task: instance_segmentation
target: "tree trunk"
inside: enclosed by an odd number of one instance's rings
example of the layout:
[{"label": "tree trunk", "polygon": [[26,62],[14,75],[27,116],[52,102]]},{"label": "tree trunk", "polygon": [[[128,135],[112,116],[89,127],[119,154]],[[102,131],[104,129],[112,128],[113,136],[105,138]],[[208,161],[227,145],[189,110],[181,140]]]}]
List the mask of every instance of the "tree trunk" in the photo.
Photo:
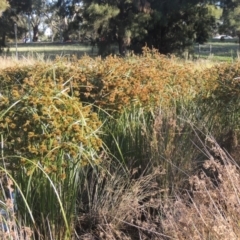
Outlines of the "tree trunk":
[{"label": "tree trunk", "polygon": [[6,38],[6,33],[5,32],[3,33],[2,34],[0,41],[0,53],[2,49],[2,48],[6,46],[5,42]]},{"label": "tree trunk", "polygon": [[237,34],[238,38],[238,51],[240,51],[240,33]]},{"label": "tree trunk", "polygon": [[33,26],[33,42],[37,42],[38,40],[38,33],[39,33],[38,29],[38,25],[34,25],[36,26]]},{"label": "tree trunk", "polygon": [[66,30],[63,32],[63,41],[65,42],[69,42],[70,40],[69,32]]},{"label": "tree trunk", "polygon": [[55,34],[52,34],[51,37],[51,42],[54,42]]},{"label": "tree trunk", "polygon": [[124,39],[124,38],[119,36],[118,39],[119,50],[119,54],[122,56],[125,56],[126,54],[126,45]]}]

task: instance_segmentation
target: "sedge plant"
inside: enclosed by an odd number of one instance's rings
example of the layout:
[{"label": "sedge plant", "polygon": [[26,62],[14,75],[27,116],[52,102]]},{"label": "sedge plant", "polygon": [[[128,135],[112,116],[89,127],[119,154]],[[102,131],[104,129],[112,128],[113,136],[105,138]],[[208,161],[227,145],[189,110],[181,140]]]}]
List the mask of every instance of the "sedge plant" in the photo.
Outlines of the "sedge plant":
[{"label": "sedge plant", "polygon": [[102,142],[98,135],[101,124],[96,114],[91,111],[91,106],[83,106],[79,99],[68,94],[69,88],[63,83],[46,78],[36,82],[32,79],[25,79],[23,85],[11,85],[2,92],[0,105],[1,111],[0,130],[3,141],[3,152],[8,171],[10,171],[13,178],[18,185],[24,197],[17,194],[16,199],[18,207],[18,212],[27,224],[31,225],[33,220],[29,218],[28,205],[35,222],[33,226],[35,233],[37,239],[45,238],[64,239],[69,239],[73,233],[76,215],[76,203],[82,178],[81,173],[85,166],[89,164],[93,166],[99,164],[100,160],[98,154],[101,148]]}]

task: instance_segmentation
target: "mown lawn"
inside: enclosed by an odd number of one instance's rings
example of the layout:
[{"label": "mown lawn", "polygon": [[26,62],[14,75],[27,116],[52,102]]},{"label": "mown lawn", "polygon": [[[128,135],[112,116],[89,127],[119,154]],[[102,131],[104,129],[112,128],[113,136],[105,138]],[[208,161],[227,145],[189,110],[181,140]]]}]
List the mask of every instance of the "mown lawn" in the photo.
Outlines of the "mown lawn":
[{"label": "mown lawn", "polygon": [[[44,43],[27,43],[29,44],[19,43],[17,45],[17,51],[19,56],[30,57],[34,57],[48,59],[53,59],[57,57],[55,56],[68,56],[77,55],[75,56],[80,57],[85,54],[86,54],[90,56],[96,56],[98,52],[97,46],[93,46],[89,43],[77,43],[79,42],[73,43],[46,43],[42,42]],[[13,42],[12,44],[10,44],[8,49],[5,50],[4,54],[8,56],[15,56],[16,54],[16,46]]]},{"label": "mown lawn", "polygon": [[[67,43],[54,43],[42,42],[40,43],[18,43],[17,47],[18,57],[28,57],[40,59],[54,59],[58,56],[64,56],[66,57],[74,55],[79,58],[84,55],[94,56],[98,56],[98,46],[92,46],[90,42],[88,43],[81,43],[77,42]],[[194,58],[203,59],[208,59],[212,61],[231,62],[237,60],[239,57],[239,45],[237,39],[232,39],[230,40],[225,40],[224,42],[219,40],[213,40],[201,45],[197,44],[194,47]],[[6,56],[16,56],[16,47],[15,43],[9,44],[9,48],[5,49],[4,54]],[[111,46],[110,51],[117,54],[118,50],[116,46]]]},{"label": "mown lawn", "polygon": [[223,42],[214,40],[207,43],[198,45],[198,44],[195,45],[194,50],[195,57],[199,58],[210,59],[214,61],[225,61],[230,62],[239,58],[239,45],[237,39],[233,39],[233,40]]}]

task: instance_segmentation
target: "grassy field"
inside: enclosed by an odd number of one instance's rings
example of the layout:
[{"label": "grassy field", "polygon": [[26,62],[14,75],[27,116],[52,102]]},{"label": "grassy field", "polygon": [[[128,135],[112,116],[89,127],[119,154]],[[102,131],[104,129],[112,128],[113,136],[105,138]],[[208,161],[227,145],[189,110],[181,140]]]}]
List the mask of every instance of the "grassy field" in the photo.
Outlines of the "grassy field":
[{"label": "grassy field", "polygon": [[[97,46],[92,47],[90,43],[37,43],[27,44],[19,43],[17,48],[19,57],[27,57],[49,59],[53,59],[57,56],[69,56],[74,55],[80,57],[86,54],[90,56],[98,56],[98,50]],[[217,41],[215,40],[202,45],[194,45],[194,58],[203,59],[208,59],[212,61],[224,61],[231,62],[239,58],[239,45],[236,40],[227,40],[224,42]],[[5,50],[4,56],[16,56],[16,48],[15,44],[10,44],[10,48]],[[118,49],[117,46],[112,46],[110,50],[114,53],[118,53]]]},{"label": "grassy field", "polygon": [[203,45],[195,45],[194,49],[195,55],[195,57],[199,58],[210,59],[214,61],[227,61],[229,62],[239,59],[239,44],[235,41],[228,42],[212,41],[213,42],[209,42]]},{"label": "grassy field", "polygon": [[[36,58],[53,59],[57,57],[55,56],[69,56],[74,55],[78,57],[80,57],[85,54],[89,55],[90,56],[96,56],[98,52],[97,47],[93,47],[90,43],[63,43],[65,44],[59,43],[37,43],[27,44],[21,43],[17,45],[17,50],[19,57],[23,57],[21,56],[28,57]],[[16,46],[15,44],[11,44],[9,49],[6,49],[5,54],[7,56],[16,56]]]}]

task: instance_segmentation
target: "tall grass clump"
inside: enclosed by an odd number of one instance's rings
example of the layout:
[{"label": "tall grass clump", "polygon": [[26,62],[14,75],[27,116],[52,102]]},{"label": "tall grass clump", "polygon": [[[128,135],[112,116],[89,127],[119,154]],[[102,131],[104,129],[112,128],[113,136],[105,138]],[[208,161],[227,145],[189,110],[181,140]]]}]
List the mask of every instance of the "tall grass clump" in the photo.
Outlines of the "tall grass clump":
[{"label": "tall grass clump", "polygon": [[214,135],[221,146],[234,155],[238,146],[239,133],[240,107],[240,67],[239,62],[229,64],[225,64],[227,63],[217,65],[207,70],[202,74],[205,79],[203,83],[204,87],[197,97],[195,99],[199,109],[199,121],[201,120],[205,125],[208,132]]},{"label": "tall grass clump", "polygon": [[81,173],[86,165],[98,165],[100,161],[98,154],[102,145],[102,142],[98,135],[101,124],[96,114],[91,111],[91,106],[83,106],[77,98],[69,96],[69,88],[62,82],[47,78],[37,81],[33,78],[26,78],[22,84],[15,84],[3,89],[1,96],[0,108],[1,112],[0,127],[2,142],[3,159],[12,177],[17,183],[22,192],[25,199],[23,199],[21,195],[17,194],[16,199],[18,207],[18,211],[27,224],[31,225],[32,221],[29,215],[26,203],[30,206],[32,215],[34,219],[34,225],[32,225],[39,238],[43,237],[45,239],[52,235],[56,239],[69,239],[72,233],[76,210],[76,202],[78,195],[78,189],[82,180]]},{"label": "tall grass clump", "polygon": [[161,107],[150,110],[139,107],[126,108],[118,115],[110,119],[103,125],[103,130],[106,134],[102,136],[104,142],[110,150],[111,154],[116,157],[128,168],[132,169],[136,176],[153,171],[154,168],[159,167],[163,168],[165,173],[159,180],[161,187],[167,189],[171,192],[180,186],[184,180],[197,166],[203,160],[201,150],[194,146],[198,144],[199,138],[204,140],[204,135],[200,131],[197,137],[194,128],[200,128],[204,133],[205,127],[198,118],[199,111],[195,103],[189,104],[182,103],[177,106],[167,109]]},{"label": "tall grass clump", "polygon": [[103,127],[105,134],[103,136],[103,140],[107,147],[110,151],[112,155],[121,161],[125,166],[130,167],[139,166],[137,167],[142,168],[147,167],[140,165],[147,163],[146,159],[150,159],[150,146],[152,130],[151,126],[153,122],[153,113],[150,111],[144,111],[144,108],[132,106],[131,108],[126,108],[118,115],[114,117],[112,114],[110,118],[108,118]]}]

